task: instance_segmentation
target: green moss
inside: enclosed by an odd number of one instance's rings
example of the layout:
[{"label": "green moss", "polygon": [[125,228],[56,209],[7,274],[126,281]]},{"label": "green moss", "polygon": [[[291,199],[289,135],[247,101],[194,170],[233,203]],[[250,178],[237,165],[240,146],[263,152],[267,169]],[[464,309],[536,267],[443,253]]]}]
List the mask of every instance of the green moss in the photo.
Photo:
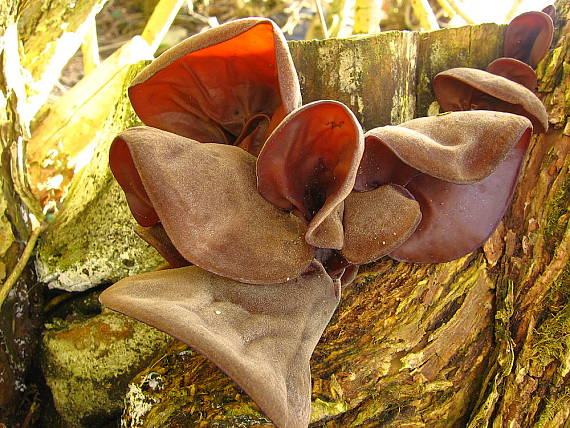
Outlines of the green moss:
[{"label": "green moss", "polygon": [[564,60],[567,53],[568,45],[566,44],[551,50],[545,58],[539,64],[536,71],[539,84],[538,90],[541,92],[551,92],[558,86],[564,66]]},{"label": "green moss", "polygon": [[121,278],[150,270],[163,263],[163,259],[150,247],[136,236],[131,227],[136,224],[129,211],[122,191],[113,178],[108,166],[108,150],[115,135],[126,128],[139,125],[140,121],[131,106],[127,94],[128,82],[147,64],[143,62],[131,67],[125,80],[125,85],[115,108],[102,128],[97,147],[90,163],[73,181],[69,193],[57,219],[42,236],[37,249],[37,269],[41,281],[49,283],[50,287],[65,289],[71,291],[81,291],[105,282],[113,282]]},{"label": "green moss", "polygon": [[434,398],[446,400],[445,393],[449,393],[454,383],[447,381],[437,381],[422,383],[405,383],[400,380],[396,380],[381,390],[370,393],[368,398],[359,407],[359,411],[350,426],[359,426],[372,421],[387,421],[392,418],[394,411],[415,405],[419,397],[425,397],[426,394],[433,394]]},{"label": "green moss", "polygon": [[550,200],[545,209],[546,215],[546,219],[543,232],[547,248],[552,255],[556,245],[560,242],[561,237],[565,230],[568,220],[562,221],[563,215],[568,211],[570,203],[570,174],[567,174],[553,198]]},{"label": "green moss", "polygon": [[540,414],[537,421],[533,426],[533,428],[547,428],[554,426],[552,422],[556,415],[563,412],[564,418],[567,413],[570,406],[570,387],[566,387],[562,392],[558,394],[557,398],[554,400],[547,400],[546,404],[544,408]]},{"label": "green moss", "polygon": [[322,419],[327,418],[333,417],[341,413],[345,412],[349,410],[349,404],[346,402],[341,400],[339,401],[324,401],[320,399],[317,399],[312,402],[311,413],[311,422],[316,422]]},{"label": "green moss", "polygon": [[109,417],[120,414],[128,382],[134,374],[138,372],[154,354],[164,348],[171,340],[169,336],[135,320],[110,311],[101,314],[84,321],[62,322],[48,326],[43,335],[42,358],[42,369],[59,414],[64,418],[69,426],[76,427],[91,426],[84,421],[96,416]]},{"label": "green moss", "polygon": [[549,364],[554,361],[563,362],[570,351],[570,262],[568,262],[556,281],[552,284],[547,297],[548,306],[550,312],[548,316],[534,332],[533,344],[530,355],[528,359],[535,370],[540,370]]}]

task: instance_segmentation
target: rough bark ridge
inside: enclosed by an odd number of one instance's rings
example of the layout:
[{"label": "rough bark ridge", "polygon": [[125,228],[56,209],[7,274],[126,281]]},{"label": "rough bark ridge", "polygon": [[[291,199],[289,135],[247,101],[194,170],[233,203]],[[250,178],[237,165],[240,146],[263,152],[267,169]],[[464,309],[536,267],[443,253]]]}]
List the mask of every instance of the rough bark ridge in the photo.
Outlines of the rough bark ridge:
[{"label": "rough bark ridge", "polygon": [[[557,1],[557,34],[555,48],[539,67],[540,91],[551,117],[551,131],[534,138],[511,210],[483,249],[454,262],[435,265],[404,264],[385,259],[362,268],[356,281],[344,290],[341,304],[313,357],[313,421],[318,426],[336,427],[469,426],[565,426],[570,412],[570,388],[567,380],[570,369],[570,261],[570,231],[568,207],[570,195],[568,106],[570,46],[568,32],[569,0]],[[433,98],[427,86],[435,73],[457,65],[484,67],[490,56],[499,57],[501,31],[479,26],[468,30],[470,39],[467,50],[447,31],[400,37],[391,48],[394,52],[408,51],[411,41],[419,46],[416,66],[411,54],[400,62],[387,59],[399,87],[416,88],[402,92],[397,112],[392,105],[385,111],[369,98],[362,98],[356,84],[362,75],[376,72],[366,66],[372,53],[359,47],[366,39],[323,42],[305,42],[291,46],[303,86],[305,101],[329,96],[349,103],[367,128],[423,115]],[[246,396],[202,357],[176,342],[167,354],[133,380],[123,420],[126,426],[213,426],[248,426],[268,422]],[[384,91],[377,96],[397,94],[389,82],[376,82]],[[334,44],[347,45],[340,55],[334,49]],[[330,64],[330,70],[319,68],[320,61]]]}]

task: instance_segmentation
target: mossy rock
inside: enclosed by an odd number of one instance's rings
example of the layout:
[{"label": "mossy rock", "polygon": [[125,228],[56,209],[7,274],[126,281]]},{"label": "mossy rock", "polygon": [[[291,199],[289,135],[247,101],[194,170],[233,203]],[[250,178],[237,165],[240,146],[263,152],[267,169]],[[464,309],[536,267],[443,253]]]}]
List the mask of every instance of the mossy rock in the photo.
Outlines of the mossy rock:
[{"label": "mossy rock", "polygon": [[[82,291],[104,283],[114,282],[124,277],[151,270],[164,263],[162,257],[135,234],[132,228],[135,223],[126,204],[124,194],[114,179],[108,166],[108,151],[111,143],[116,134],[129,127],[141,125],[126,96],[126,85],[115,108],[102,128],[97,147],[89,165],[73,180],[70,191],[56,220],[42,236],[38,244],[36,264],[39,280],[48,284],[49,288],[56,288],[71,291]],[[131,67],[126,78],[126,83],[145,66],[144,62]]]},{"label": "mossy rock", "polygon": [[89,428],[119,417],[123,408],[124,397],[127,391],[127,386],[133,376],[145,367],[155,354],[163,350],[171,340],[169,336],[144,324],[114,312],[107,310],[100,314],[84,320],[65,321],[57,318],[47,325],[43,334],[41,359],[44,376],[51,391],[55,407],[67,427]]}]

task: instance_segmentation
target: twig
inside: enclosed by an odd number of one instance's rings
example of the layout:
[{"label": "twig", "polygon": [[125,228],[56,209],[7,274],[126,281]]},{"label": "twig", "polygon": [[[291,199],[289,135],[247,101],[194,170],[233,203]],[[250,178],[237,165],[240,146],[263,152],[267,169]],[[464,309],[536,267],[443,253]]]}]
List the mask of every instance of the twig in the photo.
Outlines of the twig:
[{"label": "twig", "polygon": [[411,5],[414,11],[414,13],[418,19],[421,27],[425,30],[436,30],[440,28],[436,18],[432,9],[427,0],[411,0]]},{"label": "twig", "polygon": [[356,0],[355,5],[355,11],[353,31],[354,34],[375,34],[380,32],[380,24],[382,9],[382,0]]},{"label": "twig", "polygon": [[449,18],[453,18],[457,13],[456,11],[451,5],[448,0],[437,0],[437,1],[440,6],[446,13]]},{"label": "twig", "polygon": [[54,308],[73,297],[74,295],[70,293],[64,293],[66,294],[61,294],[53,298],[44,306],[43,310],[44,314],[49,312]]},{"label": "twig", "polygon": [[31,256],[36,243],[41,233],[45,228],[45,223],[40,224],[32,214],[29,215],[32,223],[32,231],[25,248],[16,265],[0,289],[0,308],[1,308],[8,294],[20,276],[28,262]]},{"label": "twig", "polygon": [[331,37],[350,37],[353,33],[353,25],[355,9],[355,0],[336,0],[332,3],[337,7],[330,6],[332,18],[332,24],[329,32],[330,32]]},{"label": "twig", "polygon": [[522,0],[514,0],[512,4],[512,6],[508,13],[507,13],[505,21],[507,23],[511,21],[517,14],[519,9],[520,9],[522,2]]},{"label": "twig", "polygon": [[446,1],[448,2],[450,7],[468,24],[475,24],[475,22],[464,9],[462,5],[460,4],[455,0],[439,0],[441,5],[441,1]]},{"label": "twig", "polygon": [[44,216],[39,200],[34,196],[28,176],[26,159],[28,158],[27,141],[22,137],[18,137],[15,143],[10,148],[10,167],[14,189],[20,198],[26,209],[32,214],[41,222],[43,220]]},{"label": "twig", "polygon": [[143,31],[141,36],[151,47],[153,51],[157,50],[178,12],[186,0],[160,0],[156,6]]},{"label": "twig", "polygon": [[321,24],[323,33],[324,34],[324,38],[327,39],[329,38],[329,33],[326,22],[324,14],[320,0],[315,0],[315,2],[317,10]]},{"label": "twig", "polygon": [[100,63],[99,50],[98,45],[96,24],[95,17],[90,17],[88,25],[89,27],[87,31],[81,47],[83,58],[83,64],[84,74],[86,75],[93,71]]}]

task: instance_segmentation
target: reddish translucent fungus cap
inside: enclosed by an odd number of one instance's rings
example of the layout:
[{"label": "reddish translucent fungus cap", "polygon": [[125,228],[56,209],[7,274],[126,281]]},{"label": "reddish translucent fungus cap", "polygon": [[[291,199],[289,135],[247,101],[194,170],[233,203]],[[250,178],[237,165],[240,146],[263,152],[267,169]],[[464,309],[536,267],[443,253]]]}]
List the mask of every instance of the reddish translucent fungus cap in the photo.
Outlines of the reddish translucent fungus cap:
[{"label": "reddish translucent fungus cap", "polygon": [[[430,263],[444,262],[458,258],[479,247],[492,232],[504,214],[511,200],[520,167],[532,130],[529,120],[521,116],[493,111],[466,111],[416,119],[397,126],[387,126],[368,131],[365,135],[365,150],[358,174],[355,189],[367,190],[361,194],[364,202],[349,198],[345,201],[345,231],[350,230],[346,219],[362,217],[352,229],[359,231],[359,240],[378,235],[379,239],[369,239],[364,250],[357,248],[358,240],[346,239],[346,249],[341,250],[348,261],[370,261],[392,244],[390,256],[399,260]],[[365,213],[373,205],[378,213],[377,219],[367,220]],[[402,243],[396,240],[406,233],[409,238]],[[373,192],[386,192],[376,199]],[[351,255],[351,245],[359,250]],[[419,205],[421,221],[416,210]],[[394,236],[391,242],[390,233]]]},{"label": "reddish translucent fungus cap", "polygon": [[504,40],[504,56],[514,58],[526,63],[534,68],[546,54],[550,47],[552,41],[554,28],[552,18],[547,14],[543,12],[532,11],[520,15],[514,18],[509,24],[506,30]]},{"label": "reddish translucent fungus cap", "polygon": [[537,86],[537,76],[533,69],[528,65],[520,61],[513,58],[499,58],[490,63],[487,68],[487,72],[503,77],[520,84],[525,87],[534,92]]},{"label": "reddish translucent fungus cap", "polygon": [[306,105],[290,114],[275,130],[267,141],[257,160],[257,176],[258,190],[266,199],[279,208],[296,212],[309,223],[306,236],[307,242],[317,247],[341,249],[342,245],[342,202],[351,191],[363,150],[363,136],[362,129],[351,111],[344,104],[334,101],[318,101]]},{"label": "reddish translucent fungus cap", "polygon": [[532,91],[523,86],[503,77],[481,70],[469,68],[455,68],[440,73],[434,78],[433,86],[436,97],[441,107],[445,111],[490,110],[506,112],[524,116],[531,120],[536,132],[545,132],[548,128],[548,117],[545,107]]},{"label": "reddish translucent fungus cap", "polygon": [[[129,166],[127,189],[132,189],[131,181],[137,184],[137,192],[144,190],[146,209],[155,213],[176,250],[188,261],[216,274],[241,282],[257,284],[284,282],[304,272],[313,258],[313,249],[305,241],[306,226],[303,220],[270,204],[257,192],[255,170],[256,157],[237,147],[217,144],[203,144],[171,133],[148,127],[139,127],[124,131],[115,139],[111,153],[111,163],[120,171],[123,163]],[[113,158],[116,153],[122,154],[120,159]],[[125,189],[124,180],[118,181]]]},{"label": "reddish translucent fungus cap", "polygon": [[255,155],[259,152],[266,137],[284,116],[300,105],[301,99],[298,80],[286,42],[279,28],[271,20],[260,18],[249,18],[230,22],[187,39],[164,53],[154,61],[135,78],[129,90],[129,97],[136,112],[145,124],[202,142],[238,145]]},{"label": "reddish translucent fungus cap", "polygon": [[204,355],[235,381],[258,404],[261,409],[279,428],[307,428],[311,412],[311,381],[309,359],[338,303],[339,287],[315,260],[304,274],[283,284],[267,284],[263,286],[253,286],[236,282],[217,276],[193,266],[148,273],[124,279],[104,291],[99,298],[104,305],[148,324],[176,337]]}]

